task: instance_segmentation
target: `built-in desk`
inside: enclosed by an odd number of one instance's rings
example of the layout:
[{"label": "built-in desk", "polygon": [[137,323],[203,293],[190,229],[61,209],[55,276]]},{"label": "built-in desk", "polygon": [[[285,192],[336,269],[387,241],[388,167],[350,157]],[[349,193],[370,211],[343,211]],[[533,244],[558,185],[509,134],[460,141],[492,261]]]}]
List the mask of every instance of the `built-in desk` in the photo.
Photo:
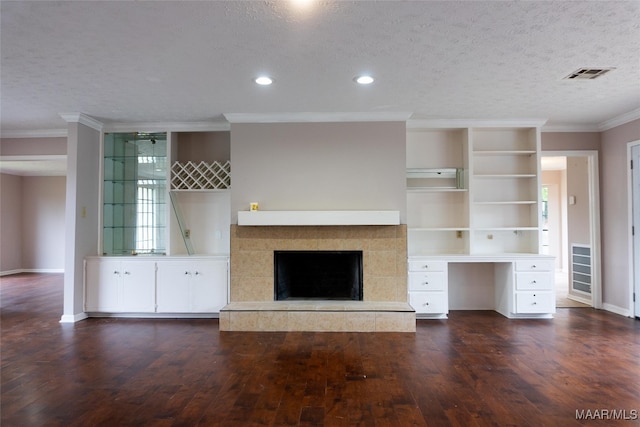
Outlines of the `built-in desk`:
[{"label": "built-in desk", "polygon": [[412,256],[408,257],[408,287],[410,304],[416,311],[416,318],[447,318],[449,309],[483,310],[492,309],[509,318],[552,318],[555,311],[554,268],[554,257],[534,254],[502,254],[498,255],[456,255]]}]

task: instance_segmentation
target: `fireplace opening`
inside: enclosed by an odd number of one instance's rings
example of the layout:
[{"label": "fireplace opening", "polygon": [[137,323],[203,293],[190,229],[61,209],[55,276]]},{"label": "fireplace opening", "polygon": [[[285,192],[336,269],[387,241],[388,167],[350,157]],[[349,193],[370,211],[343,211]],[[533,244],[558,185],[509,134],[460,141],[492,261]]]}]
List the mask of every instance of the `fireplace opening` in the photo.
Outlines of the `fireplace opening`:
[{"label": "fireplace opening", "polygon": [[274,251],[274,292],[276,300],[311,299],[336,300],[363,300],[363,272],[362,251]]}]

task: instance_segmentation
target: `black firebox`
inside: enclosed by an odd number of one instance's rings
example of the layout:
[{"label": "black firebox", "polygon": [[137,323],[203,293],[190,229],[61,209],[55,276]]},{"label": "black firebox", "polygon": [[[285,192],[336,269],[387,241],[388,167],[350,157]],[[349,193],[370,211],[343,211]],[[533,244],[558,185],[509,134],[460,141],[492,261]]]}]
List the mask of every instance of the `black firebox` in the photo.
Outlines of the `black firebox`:
[{"label": "black firebox", "polygon": [[331,300],[363,300],[363,258],[362,251],[274,251],[274,292],[276,300],[312,299]]}]

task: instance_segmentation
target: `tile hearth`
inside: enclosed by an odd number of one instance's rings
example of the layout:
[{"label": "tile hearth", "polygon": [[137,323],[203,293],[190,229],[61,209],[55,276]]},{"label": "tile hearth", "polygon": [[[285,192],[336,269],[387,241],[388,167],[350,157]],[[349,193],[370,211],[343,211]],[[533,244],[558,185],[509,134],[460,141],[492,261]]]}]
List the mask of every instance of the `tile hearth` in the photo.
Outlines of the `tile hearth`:
[{"label": "tile hearth", "polygon": [[331,301],[308,301],[246,302],[229,303],[220,313],[220,329],[232,331],[295,331],[336,332],[415,332],[415,310],[407,303],[389,302]]}]

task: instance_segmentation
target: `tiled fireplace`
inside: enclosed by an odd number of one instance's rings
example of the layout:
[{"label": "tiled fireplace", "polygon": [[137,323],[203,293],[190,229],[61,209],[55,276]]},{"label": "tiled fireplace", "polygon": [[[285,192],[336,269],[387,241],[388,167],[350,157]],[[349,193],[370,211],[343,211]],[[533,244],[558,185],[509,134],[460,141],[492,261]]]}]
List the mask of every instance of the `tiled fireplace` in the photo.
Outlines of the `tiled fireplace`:
[{"label": "tiled fireplace", "polygon": [[[290,226],[245,226],[231,225],[230,303],[220,312],[220,329],[226,331],[356,331],[369,332],[380,331],[415,332],[415,313],[407,302],[407,262],[406,225]],[[276,301],[274,289],[274,255],[275,251],[362,251],[362,301],[303,299]]]}]

